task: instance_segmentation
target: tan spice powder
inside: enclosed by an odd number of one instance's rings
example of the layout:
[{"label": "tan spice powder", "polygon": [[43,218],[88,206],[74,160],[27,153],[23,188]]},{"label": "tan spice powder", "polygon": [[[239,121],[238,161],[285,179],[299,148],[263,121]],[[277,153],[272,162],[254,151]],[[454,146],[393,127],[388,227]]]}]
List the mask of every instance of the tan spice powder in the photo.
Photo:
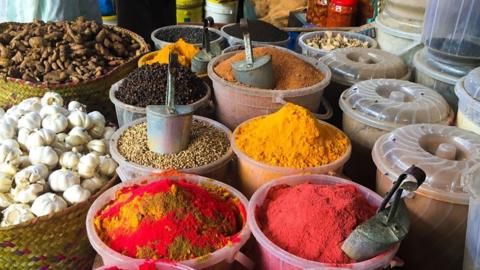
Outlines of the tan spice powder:
[{"label": "tan spice powder", "polygon": [[[324,76],[322,73],[309,63],[292,54],[279,49],[267,47],[259,47],[253,49],[254,57],[257,57],[267,55],[271,55],[273,68],[276,84],[274,88],[276,90],[288,90],[302,88],[311,86],[323,80]],[[215,73],[224,79],[231,82],[236,82],[231,65],[234,62],[245,59],[245,55],[244,51],[242,51],[215,66],[214,69]]]}]

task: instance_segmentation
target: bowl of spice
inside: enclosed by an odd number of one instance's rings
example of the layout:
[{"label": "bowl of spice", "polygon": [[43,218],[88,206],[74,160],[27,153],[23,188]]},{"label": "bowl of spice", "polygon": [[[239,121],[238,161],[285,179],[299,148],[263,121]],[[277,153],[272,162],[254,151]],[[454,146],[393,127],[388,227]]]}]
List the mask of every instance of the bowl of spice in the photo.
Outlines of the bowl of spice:
[{"label": "bowl of spice", "polygon": [[389,264],[398,249],[398,244],[378,256],[362,261],[355,261],[351,259],[340,249],[343,242],[357,226],[373,216],[382,199],[378,194],[360,185],[345,179],[327,175],[313,175],[297,175],[282,177],[264,185],[255,192],[250,201],[247,212],[248,216],[248,224],[258,244],[258,267],[265,270],[276,269],[319,269],[356,269],[367,270],[382,269]]},{"label": "bowl of spice", "polygon": [[[202,46],[203,30],[203,26],[193,25],[172,25],[170,26],[166,26],[155,30],[151,33],[151,37],[157,50],[174,43],[181,39],[182,39],[186,42],[196,46],[196,47],[201,48]],[[224,40],[222,33],[218,30],[214,28],[208,28],[210,32],[210,36],[211,44],[217,44],[213,46],[221,47]]]},{"label": "bowl of spice", "polygon": [[[251,41],[252,45],[274,45],[283,47],[287,47],[290,40],[288,33],[280,29],[269,23],[259,20],[248,20],[248,25],[247,27],[250,34]],[[225,25],[221,28],[221,32],[225,35],[230,46],[234,45],[243,44],[243,31],[239,23],[233,23]]]},{"label": "bowl of spice", "polygon": [[302,49],[302,54],[312,57],[317,59],[336,49],[343,48],[359,47],[362,48],[376,48],[377,46],[375,39],[363,34],[353,32],[339,31],[314,31],[316,32],[307,33],[300,36],[298,42],[299,45]]},{"label": "bowl of spice", "polygon": [[236,81],[231,64],[245,58],[244,51],[231,52],[216,57],[208,64],[208,75],[212,81],[216,104],[216,116],[218,120],[233,129],[246,120],[277,111],[287,101],[303,106],[314,112],[319,112],[324,90],[330,82],[331,73],[327,66],[315,59],[298,54],[281,47],[267,45],[252,49],[255,57],[271,55],[274,76],[276,83],[274,89],[261,89],[240,84]]},{"label": "bowl of spice", "polygon": [[[167,88],[167,76],[168,64],[163,64],[156,63],[149,65],[144,65],[136,69],[125,78],[112,85],[109,95],[111,101],[115,107],[119,128],[135,120],[146,116],[146,106],[151,105],[161,105],[165,104],[165,100]],[[189,68],[183,67],[178,67],[175,82],[175,102],[179,105],[191,105],[197,112],[200,108],[208,106],[210,100],[211,92],[210,87],[201,79],[196,76]]]},{"label": "bowl of spice", "polygon": [[160,172],[171,169],[179,170],[183,172],[207,176],[212,178],[230,180],[227,176],[228,165],[233,157],[233,153],[230,144],[231,131],[223,125],[213,120],[199,116],[194,116],[191,131],[189,144],[186,149],[178,153],[170,154],[157,154],[149,149],[147,143],[147,130],[145,118],[138,119],[118,129],[112,136],[109,142],[112,158],[119,163],[117,172],[121,180],[124,181],[156,172]]},{"label": "bowl of spice", "polygon": [[348,161],[351,151],[350,139],[339,129],[325,122],[319,120],[304,107],[288,103],[278,111],[272,114],[255,118],[245,122],[235,129],[231,140],[232,148],[238,158],[238,170],[242,192],[249,197],[263,184],[281,176],[305,173],[341,173],[344,164]]},{"label": "bowl of spice", "polygon": [[250,260],[238,251],[246,242],[251,235],[246,222],[246,207],[248,202],[244,195],[229,185],[201,176],[170,172],[163,174],[143,177],[119,184],[109,189],[94,202],[87,215],[87,233],[91,244],[99,254],[106,265],[128,264],[135,267],[147,260],[162,262],[173,262],[199,269],[221,265],[225,269],[237,256],[244,264]]},{"label": "bowl of spice", "polygon": [[146,260],[148,261],[131,263],[116,264],[112,266],[104,266],[94,269],[97,270],[194,270],[193,268],[183,265],[175,263],[161,262],[157,262],[150,260]]}]

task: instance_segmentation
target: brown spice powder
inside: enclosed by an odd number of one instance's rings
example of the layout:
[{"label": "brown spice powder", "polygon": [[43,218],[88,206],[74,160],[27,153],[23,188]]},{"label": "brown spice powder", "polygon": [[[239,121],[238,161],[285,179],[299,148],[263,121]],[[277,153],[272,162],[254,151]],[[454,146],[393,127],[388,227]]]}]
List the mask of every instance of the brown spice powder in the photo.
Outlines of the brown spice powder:
[{"label": "brown spice powder", "polygon": [[[292,54],[279,49],[267,47],[253,48],[254,57],[257,57],[267,55],[271,55],[273,68],[276,84],[273,90],[288,90],[302,88],[311,86],[323,80],[324,76],[322,73],[309,63],[306,62]],[[218,64],[218,65],[213,68],[217,75],[230,82],[236,82],[231,65],[234,62],[245,59],[245,54],[243,50],[230,58]]]}]

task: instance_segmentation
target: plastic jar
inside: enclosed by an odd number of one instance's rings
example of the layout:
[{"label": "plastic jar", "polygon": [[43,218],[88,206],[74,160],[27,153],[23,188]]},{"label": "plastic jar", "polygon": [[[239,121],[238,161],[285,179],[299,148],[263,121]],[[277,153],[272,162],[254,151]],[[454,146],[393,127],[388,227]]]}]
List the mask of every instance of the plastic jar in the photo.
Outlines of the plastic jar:
[{"label": "plastic jar", "polygon": [[359,270],[371,270],[382,269],[389,264],[398,249],[398,244],[387,251],[371,259],[351,264],[336,265],[328,264],[307,260],[294,255],[282,249],[267,238],[260,228],[257,222],[255,213],[257,208],[262,205],[269,190],[273,187],[281,184],[296,185],[307,182],[315,184],[329,185],[342,184],[351,184],[356,186],[362,194],[366,197],[370,204],[378,206],[382,201],[381,197],[370,190],[362,186],[347,180],[333,176],[312,174],[314,175],[295,175],[282,177],[261,186],[255,193],[250,200],[247,212],[248,218],[248,224],[256,240],[259,250],[259,260],[255,263],[259,264],[259,269],[268,270],[278,270],[276,269],[289,270],[311,269],[320,270],[344,270],[348,269]]},{"label": "plastic jar", "polygon": [[328,7],[328,0],[308,0],[306,18],[308,23],[314,24],[321,27],[326,26]]},{"label": "plastic jar", "polygon": [[[174,31],[176,30],[180,31],[186,29],[194,29],[192,30],[198,29],[198,35],[201,36],[203,32],[203,26],[195,25],[170,25],[159,28],[155,30],[151,33],[151,38],[154,43],[156,50],[159,50],[168,45],[173,43],[162,39],[161,35],[160,35],[163,31],[168,30]],[[209,27],[209,31],[218,34],[218,38],[211,41],[212,46],[214,46],[222,48],[223,46],[224,39],[221,32],[217,29]],[[202,47],[202,43],[201,42],[192,44],[200,48]],[[202,5],[200,5],[200,10],[202,9]]]},{"label": "plastic jar", "polygon": [[[194,270],[193,268],[186,266],[178,264],[174,264],[158,262],[154,265],[156,266],[156,270]],[[104,266],[94,269],[95,270],[107,270],[113,268],[111,267],[116,267],[120,269],[121,270],[138,270],[141,264],[143,263],[135,263],[131,264],[119,264]]]},{"label": "plastic jar", "polygon": [[370,188],[374,188],[376,168],[372,160],[371,153],[373,147],[378,138],[397,128],[411,124],[426,123],[449,125],[453,124],[455,116],[452,110],[442,96],[433,90],[422,85],[406,81],[391,79],[374,79],[357,83],[342,93],[339,104],[343,112],[343,130],[352,141],[352,156],[345,168],[345,172],[354,180]]},{"label": "plastic jar", "polygon": [[[88,238],[92,246],[102,258],[103,262],[107,265],[124,265],[128,267],[133,268],[144,262],[144,260],[126,256],[112,249],[103,242],[98,235],[94,226],[94,219],[97,212],[104,208],[109,202],[115,198],[115,193],[122,188],[137,184],[143,185],[155,181],[159,178],[175,181],[183,179],[189,182],[199,184],[204,184],[222,187],[235,196],[243,206],[247,209],[248,205],[248,201],[243,194],[227,184],[208,178],[200,176],[188,174],[177,174],[175,175],[156,175],[137,178],[116,185],[101,194],[94,202],[87,213],[86,222],[86,226]],[[235,261],[237,261],[243,265],[248,269],[253,269],[251,261],[244,255],[240,252],[240,248],[245,244],[250,237],[250,231],[247,225],[248,218],[238,235],[238,241],[224,247],[208,255],[199,258],[178,262],[184,265],[197,269],[228,269],[229,265]]]},{"label": "plastic jar", "polygon": [[[116,171],[122,181],[127,181],[130,179],[148,175],[154,173],[159,173],[165,171],[164,170],[145,166],[128,161],[119,153],[117,145],[120,137],[129,127],[147,121],[144,117],[119,128],[110,138],[109,145],[110,152],[112,157],[119,165]],[[232,177],[228,175],[228,166],[233,157],[233,152],[231,146],[228,151],[224,155],[214,162],[200,167],[177,170],[181,172],[196,174],[227,181],[231,181]],[[205,122],[226,133],[229,138],[230,138],[232,134],[230,130],[222,124],[207,118],[195,115],[192,119]]]},{"label": "plastic jar", "polygon": [[462,175],[480,162],[480,135],[456,127],[428,124],[418,124],[403,127],[381,137],[375,144],[371,155],[377,167],[377,192],[381,195],[385,195],[399,175],[409,167],[414,164],[426,172],[427,178],[418,190],[406,196],[404,200],[409,211],[411,220],[410,230],[407,237],[402,243],[399,255],[406,262],[409,269],[461,269],[462,265],[466,231],[469,196],[464,190],[465,184],[462,180]]},{"label": "plastic jar", "polygon": [[470,195],[469,206],[467,229],[465,248],[463,266],[463,270],[474,270],[480,268],[480,165],[475,165],[468,173],[463,176],[466,184],[466,188]]},{"label": "plastic jar", "polygon": [[[334,174],[341,175],[342,173],[343,165],[349,160],[351,153],[351,147],[350,142],[346,152],[338,159],[331,163],[317,167],[306,168],[302,169],[275,166],[254,160],[237,147],[235,139],[235,134],[237,134],[240,126],[235,129],[231,138],[231,146],[238,159],[237,162],[237,167],[238,175],[242,192],[249,197],[261,186],[266,183],[271,181],[276,178],[289,175],[300,174]],[[339,132],[343,133],[342,131],[327,123],[319,120],[320,123],[327,125]],[[248,120],[248,121],[241,123],[245,124],[262,116]]]},{"label": "plastic jar", "polygon": [[357,0],[331,0],[328,6],[328,11],[326,27],[346,27],[351,26],[355,24],[356,16],[356,12]]},{"label": "plastic jar", "polygon": [[457,126],[463,129],[469,130],[474,132],[480,135],[480,68],[476,68],[470,72],[467,76],[459,80],[455,87],[455,93],[459,100],[457,118]]},{"label": "plastic jar", "polygon": [[332,106],[333,110],[333,117],[328,121],[338,127],[342,126],[342,112],[339,106],[339,99],[342,92],[356,83],[366,80],[380,78],[387,78],[405,80],[409,80],[411,76],[410,70],[403,60],[399,57],[390,53],[378,49],[368,48],[344,48],[335,50],[324,56],[319,60],[328,65],[332,72],[332,82],[325,91],[325,97]]}]

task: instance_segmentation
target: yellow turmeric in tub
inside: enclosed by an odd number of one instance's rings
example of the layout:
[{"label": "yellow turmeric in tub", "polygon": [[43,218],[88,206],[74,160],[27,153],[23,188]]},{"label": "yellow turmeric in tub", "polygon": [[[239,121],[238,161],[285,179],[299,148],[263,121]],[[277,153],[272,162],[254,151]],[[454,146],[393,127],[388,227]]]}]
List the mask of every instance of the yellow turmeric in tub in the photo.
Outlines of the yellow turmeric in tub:
[{"label": "yellow turmeric in tub", "polygon": [[253,159],[267,164],[281,167],[300,168],[305,168],[321,166],[331,163],[339,159],[347,152],[350,142],[347,136],[342,132],[329,125],[319,122],[312,113],[300,106],[288,103],[279,110],[279,111],[261,118],[254,119],[239,126],[235,136],[236,144],[240,150]]},{"label": "yellow turmeric in tub", "polygon": [[151,64],[155,63],[168,64],[169,55],[171,51],[178,53],[178,60],[181,65],[185,66],[190,67],[192,59],[199,50],[197,47],[184,41],[183,39],[179,39],[178,41],[173,44],[168,45],[164,47],[156,54],[154,58],[145,61],[145,64]]}]

